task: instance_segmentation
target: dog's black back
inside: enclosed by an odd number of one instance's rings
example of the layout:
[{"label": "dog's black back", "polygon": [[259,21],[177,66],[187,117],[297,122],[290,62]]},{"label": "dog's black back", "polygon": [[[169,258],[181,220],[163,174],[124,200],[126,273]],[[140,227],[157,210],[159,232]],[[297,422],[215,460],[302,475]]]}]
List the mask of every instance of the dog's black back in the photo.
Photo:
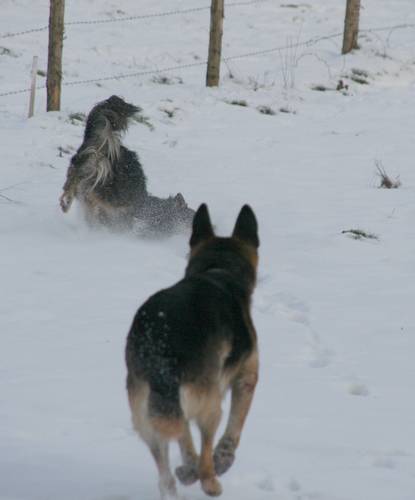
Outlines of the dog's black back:
[{"label": "dog's black back", "polygon": [[[236,238],[209,237],[207,241],[200,242],[193,231],[192,253],[183,279],[173,286],[157,293],[148,299],[138,311],[134,319],[127,341],[127,362],[132,378],[145,379],[149,383],[152,392],[150,396],[151,410],[156,414],[173,412],[180,416],[179,399],[179,386],[200,378],[201,373],[209,374],[210,368],[217,366],[217,352],[224,341],[231,346],[223,369],[230,369],[253,349],[255,341],[252,334],[252,324],[249,314],[250,297],[255,283],[255,249],[258,243],[257,236],[253,236],[251,246]],[[252,234],[256,234],[254,218]],[[251,209],[245,208],[246,213]]]},{"label": "dog's black back", "polygon": [[134,214],[139,213],[147,198],[146,181],[145,175],[138,158],[137,154],[121,145],[120,148],[116,168],[116,174],[111,176],[105,183],[97,185],[95,189],[96,194],[105,202],[115,207],[120,206],[129,206]]}]

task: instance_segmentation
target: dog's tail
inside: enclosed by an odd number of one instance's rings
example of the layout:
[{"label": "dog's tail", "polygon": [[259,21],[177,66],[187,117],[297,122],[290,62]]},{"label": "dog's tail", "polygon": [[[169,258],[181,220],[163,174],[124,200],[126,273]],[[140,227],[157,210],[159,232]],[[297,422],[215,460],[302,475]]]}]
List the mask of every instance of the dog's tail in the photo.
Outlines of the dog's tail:
[{"label": "dog's tail", "polygon": [[91,191],[99,184],[103,183],[112,176],[113,170],[120,156],[121,144],[121,136],[127,129],[132,118],[141,111],[141,108],[126,102],[120,97],[114,95],[109,98],[95,105],[88,115],[85,130],[83,143],[72,160],[73,164],[88,162],[89,177],[94,180]]},{"label": "dog's tail", "polygon": [[150,379],[150,390],[148,408],[150,420],[154,429],[160,434],[168,439],[177,438],[182,434],[184,425],[183,414],[180,404],[179,389],[179,382],[177,376],[166,366],[160,370],[159,376]]}]

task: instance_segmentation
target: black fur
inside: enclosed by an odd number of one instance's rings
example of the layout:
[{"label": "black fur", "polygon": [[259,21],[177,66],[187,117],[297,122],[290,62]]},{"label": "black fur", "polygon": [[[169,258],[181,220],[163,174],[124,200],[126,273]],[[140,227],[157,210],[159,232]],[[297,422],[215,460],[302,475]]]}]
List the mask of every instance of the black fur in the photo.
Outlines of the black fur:
[{"label": "black fur", "polygon": [[259,248],[258,228],[256,219],[254,214],[252,210],[248,205],[244,205],[237,219],[233,233],[234,237],[243,241],[247,241],[251,243],[255,248]]},{"label": "black fur", "polygon": [[[116,175],[112,175],[105,183],[99,183],[95,186],[94,191],[100,199],[115,207],[122,206],[129,206],[132,210],[132,215],[138,212],[145,202],[147,195],[145,175],[136,153],[127,149],[121,145],[119,151],[116,168]],[[72,157],[71,162],[72,166],[79,171],[81,176],[87,177],[89,173],[85,164],[87,160],[81,151]],[[88,195],[88,186],[85,186],[85,196]]]},{"label": "black fur", "polygon": [[125,132],[127,129],[131,118],[138,113],[142,111],[141,108],[132,104],[128,103],[121,98],[115,95],[97,104],[93,107],[88,116],[84,136],[84,143],[87,143],[93,140],[94,135],[98,133],[100,129],[104,128],[107,120],[110,122],[111,128],[114,132]]},{"label": "black fur", "polygon": [[207,206],[206,204],[202,204],[197,211],[193,220],[192,231],[190,242],[190,246],[193,247],[202,241],[214,237],[214,232],[211,223]]}]

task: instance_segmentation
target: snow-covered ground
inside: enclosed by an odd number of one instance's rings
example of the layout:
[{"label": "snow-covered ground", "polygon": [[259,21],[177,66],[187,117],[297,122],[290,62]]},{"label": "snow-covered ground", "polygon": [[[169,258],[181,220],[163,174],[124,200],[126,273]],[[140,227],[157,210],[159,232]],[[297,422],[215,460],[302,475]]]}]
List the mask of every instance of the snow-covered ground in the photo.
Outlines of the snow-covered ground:
[{"label": "snow-covered ground", "polygon": [[[181,192],[192,207],[207,201],[219,234],[229,234],[242,203],[250,202],[259,219],[261,243],[259,280],[252,309],[259,336],[261,360],[260,382],[234,466],[222,479],[225,500],[415,500],[415,434],[414,430],[415,342],[415,173],[414,166],[415,92],[415,28],[364,32],[359,53],[340,57],[341,36],[295,48],[291,45],[342,31],[345,0],[280,3],[271,1],[226,9],[224,49],[225,58],[285,45],[289,48],[254,57],[228,60],[219,89],[205,89],[203,65],[163,74],[171,80],[165,86],[152,75],[64,87],[61,112],[45,114],[45,91],[38,91],[35,117],[26,119],[28,94],[0,97],[0,500],[157,500],[156,470],[147,449],[132,432],[124,387],[125,370],[123,355],[126,334],[136,309],[151,293],[180,279],[186,263],[188,233],[154,241],[87,230],[76,207],[66,216],[59,211],[58,200],[71,153],[79,146],[84,126],[69,119],[71,113],[88,111],[94,103],[115,93],[142,107],[154,130],[135,124],[126,135],[126,144],[141,155],[151,191],[160,196]],[[206,59],[209,15],[208,11],[117,23],[67,26],[64,53],[65,82],[159,69],[202,61]],[[0,93],[28,88],[32,55],[39,55],[41,70],[46,66],[47,31],[0,39]],[[87,0],[67,1],[66,22],[138,15],[207,5],[209,0]],[[48,0],[2,0],[0,35],[44,26],[48,19]],[[415,23],[413,0],[365,0],[361,22],[364,29]],[[393,178],[399,176],[403,186],[393,190],[377,189],[376,159]],[[342,230],[361,229],[377,235],[378,239],[353,240]],[[205,498],[198,485],[179,491],[188,500]],[[347,92],[311,90],[317,84],[334,90],[340,78],[349,86]],[[364,69],[369,86],[350,80]],[[259,106],[272,107],[276,115],[260,114]],[[173,464],[178,464],[178,451],[172,450]],[[246,101],[247,106],[230,105],[235,101]]]}]

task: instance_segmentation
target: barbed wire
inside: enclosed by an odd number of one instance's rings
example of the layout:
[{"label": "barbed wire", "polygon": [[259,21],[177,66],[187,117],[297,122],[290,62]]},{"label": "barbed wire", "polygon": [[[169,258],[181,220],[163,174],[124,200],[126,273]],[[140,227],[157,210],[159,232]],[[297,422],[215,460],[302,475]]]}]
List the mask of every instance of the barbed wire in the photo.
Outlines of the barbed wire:
[{"label": "barbed wire", "polygon": [[359,32],[362,33],[374,32],[383,31],[391,31],[397,29],[415,28],[415,23],[405,23],[401,24],[392,26],[387,26],[376,28],[360,29]]},{"label": "barbed wire", "polygon": [[[125,73],[103,77],[90,79],[78,80],[63,82],[61,86],[72,86],[95,83],[106,81],[123,79],[128,78],[142,76],[147,76],[153,74],[157,74],[174,71],[185,69],[192,67],[203,66],[207,66],[207,60],[202,62],[189,63],[181,65],[151,70],[147,70],[130,73]],[[0,97],[2,97],[30,92],[32,89],[22,89],[18,90],[2,93],[0,93]],[[46,85],[35,86],[36,90],[46,89]]]},{"label": "barbed wire", "polygon": [[27,34],[44,31],[48,29],[49,26],[42,26],[44,27],[35,28],[17,32],[2,34],[0,35],[0,39],[15,37],[16,37]]},{"label": "barbed wire", "polygon": [[[61,86],[72,86],[95,83],[114,80],[164,73],[207,65],[207,61],[201,61],[199,62],[189,63],[157,69],[140,71],[131,73],[124,73],[97,78],[63,82]],[[265,55],[274,52],[301,47],[310,47],[322,41],[333,39],[342,36],[344,32],[339,32],[318,37],[313,37],[303,42],[291,43],[267,49],[230,56],[221,58],[226,61]],[[373,28],[361,29],[360,32],[368,33],[373,32],[389,31],[399,29],[415,28],[415,24],[399,24],[401,25]],[[30,92],[32,89],[21,89],[0,93],[0,98]],[[36,86],[36,90],[46,89],[46,85]]]},{"label": "barbed wire", "polygon": [[[310,39],[303,42],[291,43],[286,45],[258,51],[255,51],[243,54],[225,57],[222,59],[225,61],[256,56],[259,56],[274,52],[301,47],[309,47],[314,45],[319,42],[336,38],[343,36],[343,32],[338,32],[332,34],[323,36],[310,38]],[[406,23],[398,25],[375,28],[360,29],[358,33],[365,33],[391,31],[398,29],[415,28],[415,23]]]},{"label": "barbed wire", "polygon": [[146,70],[137,72],[120,74],[100,78],[83,80],[78,80],[65,82],[61,85],[66,86],[72,86],[86,84],[95,83],[103,81],[115,80],[134,77],[141,76],[146,76],[154,74],[166,73],[179,70],[191,68],[191,67],[206,66],[208,61],[203,61],[201,62],[189,63],[181,65],[168,67],[152,70]]},{"label": "barbed wire", "polygon": [[[179,9],[133,16],[123,16],[106,19],[77,20],[64,23],[65,27],[80,25],[99,24],[105,24],[119,22],[142,20],[160,17],[166,17],[176,15],[180,15],[198,12],[208,10],[210,10],[211,6],[202,6],[200,7],[196,7],[185,9]],[[10,38],[32,33],[44,31],[48,30],[49,26],[47,25],[40,27],[26,30],[12,33],[1,34],[0,39],[5,38]],[[267,2],[276,0],[245,0],[225,4],[225,8],[243,6]]]},{"label": "barbed wire", "polygon": [[231,56],[223,58],[225,61],[251,57],[265,55],[269,53],[306,46],[307,47],[311,46],[321,41],[336,38],[343,35],[343,33],[336,33],[320,37],[314,37],[308,40],[303,42],[291,43],[286,45],[274,47],[273,48],[257,51]]}]

